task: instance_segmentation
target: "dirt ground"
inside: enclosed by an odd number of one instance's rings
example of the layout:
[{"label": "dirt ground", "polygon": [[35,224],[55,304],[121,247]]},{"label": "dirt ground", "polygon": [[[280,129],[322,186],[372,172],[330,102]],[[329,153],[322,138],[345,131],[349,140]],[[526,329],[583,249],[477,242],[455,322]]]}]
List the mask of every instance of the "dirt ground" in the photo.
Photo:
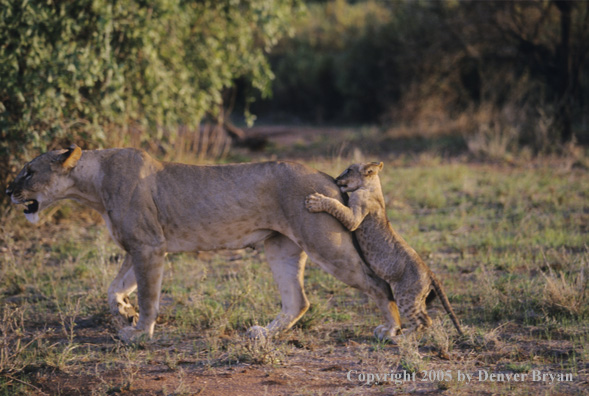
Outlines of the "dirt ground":
[{"label": "dirt ground", "polygon": [[[515,326],[509,326],[501,332],[506,341],[500,340],[478,352],[466,342],[457,345],[449,355],[443,355],[431,348],[419,348],[420,356],[426,363],[423,368],[412,374],[399,361],[399,347],[392,345],[380,345],[375,357],[375,347],[370,337],[342,342],[332,339],[327,345],[320,343],[305,344],[291,334],[277,341],[289,346],[289,352],[280,359],[267,364],[247,363],[211,365],[201,359],[186,356],[172,364],[166,360],[166,355],[176,353],[184,347],[180,342],[168,347],[156,340],[136,352],[140,355],[153,354],[146,364],[130,364],[126,367],[104,367],[104,363],[87,362],[83,365],[76,364],[76,372],[39,372],[32,375],[27,393],[57,395],[121,394],[126,395],[381,395],[428,394],[469,395],[524,394],[577,395],[586,394],[589,389],[588,364],[573,374],[559,364],[545,365],[514,378],[510,367],[514,354],[522,357],[538,355],[538,359],[551,358],[568,359],[574,352],[573,344],[560,342],[521,342],[528,337]],[[77,332],[88,348],[103,351],[120,347],[107,331],[85,329]],[[571,374],[572,378],[558,377],[559,374]],[[500,374],[512,373],[510,380]],[[381,375],[382,381],[376,380],[376,375]],[[189,340],[184,340],[190,350]]]}]

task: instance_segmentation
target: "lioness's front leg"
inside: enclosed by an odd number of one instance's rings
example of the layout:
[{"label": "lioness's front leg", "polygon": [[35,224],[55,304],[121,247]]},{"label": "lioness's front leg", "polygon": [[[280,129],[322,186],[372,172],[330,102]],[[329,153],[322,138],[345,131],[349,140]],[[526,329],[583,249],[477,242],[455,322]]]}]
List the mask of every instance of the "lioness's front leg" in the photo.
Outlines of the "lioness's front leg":
[{"label": "lioness's front leg", "polygon": [[140,313],[136,326],[128,326],[119,331],[119,335],[122,340],[126,342],[130,342],[135,341],[137,337],[145,335],[151,338],[153,334],[156,319],[158,315],[162,280],[163,280],[165,249],[158,247],[143,246],[141,250],[130,253],[137,284],[138,302]]},{"label": "lioness's front leg", "polygon": [[366,216],[366,214],[361,206],[351,207],[347,207],[337,200],[319,193],[315,193],[307,196],[305,201],[306,207],[310,212],[326,212],[328,213],[337,219],[350,231],[355,231],[360,225]]},{"label": "lioness's front leg", "polygon": [[127,254],[117,275],[110,285],[108,291],[108,300],[111,313],[115,318],[120,320],[121,326],[136,324],[139,316],[137,311],[129,301],[129,295],[137,288],[137,284],[132,266],[132,260],[131,255]]}]

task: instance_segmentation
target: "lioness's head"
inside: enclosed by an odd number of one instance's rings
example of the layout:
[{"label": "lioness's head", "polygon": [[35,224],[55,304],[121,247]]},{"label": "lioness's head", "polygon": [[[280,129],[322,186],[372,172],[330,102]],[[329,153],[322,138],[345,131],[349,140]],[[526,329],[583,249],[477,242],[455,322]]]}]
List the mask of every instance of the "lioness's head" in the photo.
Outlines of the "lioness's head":
[{"label": "lioness's head", "polygon": [[6,190],[6,193],[10,196],[13,203],[25,205],[24,213],[26,217],[30,222],[35,223],[39,220],[39,211],[43,209],[55,201],[64,198],[64,192],[72,185],[72,181],[68,176],[69,172],[73,169],[80,158],[82,154],[82,150],[77,145],[72,145],[69,149],[52,151],[46,153],[39,156],[26,164]]},{"label": "lioness's head", "polygon": [[336,179],[336,183],[342,192],[352,192],[362,187],[366,187],[375,182],[379,184],[378,173],[383,167],[383,163],[370,162],[372,163],[354,164],[350,166],[341,174]]}]

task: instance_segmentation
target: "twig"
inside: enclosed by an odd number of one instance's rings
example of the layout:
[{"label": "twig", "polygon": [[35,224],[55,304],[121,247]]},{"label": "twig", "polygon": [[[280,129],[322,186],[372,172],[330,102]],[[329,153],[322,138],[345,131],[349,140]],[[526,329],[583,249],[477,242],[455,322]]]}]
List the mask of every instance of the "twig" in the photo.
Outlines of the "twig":
[{"label": "twig", "polygon": [[9,379],[20,383],[24,385],[32,388],[40,392],[41,394],[49,396],[48,394],[44,392],[39,388],[35,386],[30,383],[26,382],[7,374],[3,374],[4,377],[9,378]]},{"label": "twig", "polygon": [[195,396],[199,395],[203,393],[207,386],[207,383],[205,382],[203,387],[195,394]]}]

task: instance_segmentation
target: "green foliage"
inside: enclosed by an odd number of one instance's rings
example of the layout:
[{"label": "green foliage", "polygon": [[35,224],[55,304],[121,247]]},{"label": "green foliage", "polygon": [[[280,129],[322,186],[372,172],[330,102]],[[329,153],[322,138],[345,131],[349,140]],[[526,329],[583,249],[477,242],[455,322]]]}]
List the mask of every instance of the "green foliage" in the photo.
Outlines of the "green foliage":
[{"label": "green foliage", "polygon": [[162,131],[182,125],[194,128],[206,114],[216,115],[223,102],[222,92],[238,78],[249,83],[250,91],[259,91],[263,97],[268,94],[273,76],[265,56],[282,35],[288,33],[293,9],[299,6],[297,0],[232,0],[187,2],[176,0],[161,0],[150,2],[135,0],[108,1],[102,0],[83,0],[72,2],[0,0],[0,158],[5,176],[10,164],[9,157],[19,160],[28,150],[43,151],[57,144],[78,139],[87,141],[86,146],[98,145],[105,140],[104,129],[135,123],[151,133],[144,139],[162,137]]}]

